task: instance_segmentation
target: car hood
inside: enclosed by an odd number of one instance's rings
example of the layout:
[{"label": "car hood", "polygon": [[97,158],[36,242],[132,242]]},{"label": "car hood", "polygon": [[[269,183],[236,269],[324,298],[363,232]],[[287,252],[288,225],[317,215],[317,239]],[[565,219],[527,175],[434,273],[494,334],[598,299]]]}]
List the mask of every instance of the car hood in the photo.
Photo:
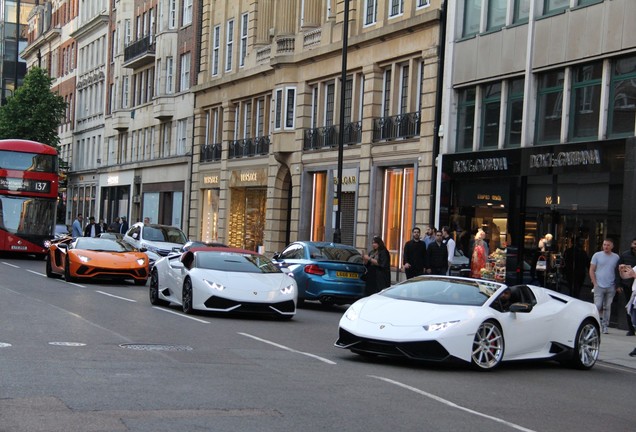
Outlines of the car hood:
[{"label": "car hood", "polygon": [[136,259],[143,258],[147,260],[146,254],[141,252],[106,252],[77,249],[72,249],[68,253],[75,256],[80,255],[90,258],[89,263],[94,264],[97,262],[104,262],[110,265],[115,265],[127,263],[133,263],[137,266]]},{"label": "car hood", "polygon": [[476,312],[480,307],[473,306],[437,304],[395,299],[380,295],[373,295],[373,296],[360,300],[351,307],[357,308],[359,319],[372,323],[381,323],[390,324],[394,326],[409,326],[429,324],[433,322],[440,322],[450,320],[463,320],[468,317],[474,317]]},{"label": "car hood", "polygon": [[284,273],[245,273],[198,269],[196,272],[201,278],[211,282],[215,282],[234,289],[249,291],[262,290],[268,291],[279,289],[291,284],[295,284],[294,279]]},{"label": "car hood", "polygon": [[180,250],[183,246],[183,244],[168,242],[158,241],[140,240],[140,244],[149,246],[163,250],[166,250],[171,251],[175,249]]}]

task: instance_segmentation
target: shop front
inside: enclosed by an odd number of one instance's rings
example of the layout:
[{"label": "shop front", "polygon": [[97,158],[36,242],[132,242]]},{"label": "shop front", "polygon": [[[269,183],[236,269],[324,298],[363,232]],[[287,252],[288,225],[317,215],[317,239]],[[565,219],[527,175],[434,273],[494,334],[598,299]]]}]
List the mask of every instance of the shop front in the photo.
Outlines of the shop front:
[{"label": "shop front", "polygon": [[65,219],[70,224],[75,218],[80,213],[84,215],[86,222],[90,216],[96,217],[96,193],[98,185],[95,175],[80,175],[69,179],[67,200],[68,198],[68,202],[66,207],[68,212]]},{"label": "shop front", "polygon": [[229,198],[230,202],[229,215],[227,222],[227,245],[255,251],[264,251],[264,233],[266,217],[267,191],[267,168],[246,168],[231,171],[229,181]]},{"label": "shop front", "polygon": [[202,186],[200,191],[201,195],[201,215],[199,233],[198,238],[205,242],[219,242],[219,218],[220,196],[220,171],[208,171],[200,173],[200,180],[199,182]]},{"label": "shop front", "polygon": [[150,222],[182,228],[182,214],[184,191],[185,185],[183,181],[175,181],[171,182],[149,183],[143,183],[143,193],[142,208],[141,212],[144,218],[149,218]]},{"label": "shop front", "polygon": [[572,286],[565,273],[567,250],[578,243],[589,257],[600,249],[604,238],[613,238],[618,252],[626,235],[623,225],[636,217],[636,206],[628,197],[631,193],[629,186],[634,184],[634,170],[626,169],[625,158],[634,157],[633,141],[613,140],[608,141],[559,145],[463,154],[444,155],[440,211],[440,222],[453,228],[457,243],[467,256],[471,257],[476,234],[480,230],[484,231],[488,256],[481,274],[487,278],[505,280],[510,283],[533,283],[568,292]]},{"label": "shop front", "polygon": [[99,198],[100,200],[100,218],[104,219],[108,225],[112,223],[116,217],[126,216],[128,218],[130,217],[129,213],[131,200],[131,190],[134,179],[134,171],[126,171],[124,172],[113,172],[100,175],[99,183],[101,186]]}]

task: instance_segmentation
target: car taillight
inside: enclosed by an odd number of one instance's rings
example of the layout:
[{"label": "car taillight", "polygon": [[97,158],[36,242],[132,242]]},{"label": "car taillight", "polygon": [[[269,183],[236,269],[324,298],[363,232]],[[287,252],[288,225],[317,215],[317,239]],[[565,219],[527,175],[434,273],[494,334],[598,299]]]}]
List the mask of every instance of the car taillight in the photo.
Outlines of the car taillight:
[{"label": "car taillight", "polygon": [[310,265],[306,265],[304,269],[305,273],[317,275],[324,275],[325,273],[324,269],[321,268],[317,265],[312,264]]}]

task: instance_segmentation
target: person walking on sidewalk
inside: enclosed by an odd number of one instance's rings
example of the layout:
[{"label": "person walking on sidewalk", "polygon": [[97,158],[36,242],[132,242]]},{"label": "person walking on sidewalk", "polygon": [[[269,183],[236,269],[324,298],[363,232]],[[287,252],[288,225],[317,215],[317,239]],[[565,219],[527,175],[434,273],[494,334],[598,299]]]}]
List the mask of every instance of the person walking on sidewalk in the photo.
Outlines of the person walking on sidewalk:
[{"label": "person walking on sidewalk", "polygon": [[608,334],[611,309],[611,305],[616,292],[621,291],[620,287],[616,287],[615,275],[620,257],[612,251],[614,243],[612,239],[606,238],[603,242],[602,251],[596,252],[592,257],[589,272],[590,278],[593,285],[594,298],[594,302],[601,316],[602,334]]},{"label": "person walking on sidewalk", "polygon": [[[624,251],[620,256],[619,265],[623,264],[632,268],[636,266],[636,237],[631,242],[631,246],[629,250]],[[625,299],[627,300],[627,306],[629,306],[629,299],[631,298],[633,291],[633,286],[635,279],[632,277],[628,279],[621,278],[621,285],[623,289]],[[627,319],[628,329],[627,336],[635,336],[634,320],[630,319],[629,309],[627,315]]]},{"label": "person walking on sidewalk", "polygon": [[426,273],[434,275],[446,275],[448,268],[448,251],[446,246],[443,242],[443,236],[442,231],[436,231],[436,241],[428,245],[427,250]]},{"label": "person walking on sidewalk", "polygon": [[[631,294],[627,301],[626,309],[628,316],[628,320],[631,320],[632,325],[636,325],[636,280],[635,282],[636,274],[636,266],[631,266],[627,264],[619,264],[619,271],[622,281],[629,280],[633,281],[632,286]],[[629,356],[634,357],[636,356],[636,347],[629,354]]]},{"label": "person walking on sidewalk", "polygon": [[421,232],[419,227],[414,227],[412,230],[412,239],[405,243],[403,257],[403,265],[407,279],[409,279],[424,274],[426,255],[426,245],[423,240],[420,239]]}]

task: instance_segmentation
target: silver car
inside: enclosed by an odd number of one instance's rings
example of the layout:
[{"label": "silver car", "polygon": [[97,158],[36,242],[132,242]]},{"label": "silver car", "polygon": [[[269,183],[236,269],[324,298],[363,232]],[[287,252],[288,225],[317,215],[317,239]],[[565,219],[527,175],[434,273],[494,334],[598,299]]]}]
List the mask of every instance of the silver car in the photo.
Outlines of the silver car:
[{"label": "silver car", "polygon": [[186,236],[182,230],[176,227],[165,225],[152,224],[134,223],[124,235],[124,240],[138,249],[143,248],[150,252],[160,256],[166,256],[173,251],[180,251],[183,246],[188,240]]}]

